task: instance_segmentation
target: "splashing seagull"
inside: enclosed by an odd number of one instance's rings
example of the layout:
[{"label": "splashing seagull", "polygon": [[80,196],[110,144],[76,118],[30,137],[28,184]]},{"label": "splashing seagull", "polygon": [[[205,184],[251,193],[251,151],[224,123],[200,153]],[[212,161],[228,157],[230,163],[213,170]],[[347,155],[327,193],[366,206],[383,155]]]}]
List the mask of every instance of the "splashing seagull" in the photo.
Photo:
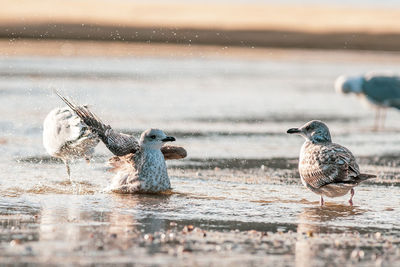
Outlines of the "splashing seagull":
[{"label": "splashing seagull", "polygon": [[339,76],[335,82],[335,87],[336,91],[344,94],[353,93],[363,97],[371,104],[376,107],[376,112],[374,130],[378,130],[380,127],[380,120],[383,129],[386,113],[386,108],[391,107],[400,109],[400,77],[393,75],[382,75],[370,73],[365,75],[349,77],[345,76]]},{"label": "splashing seagull", "polygon": [[323,196],[332,197],[337,197],[345,195],[350,191],[351,196],[348,204],[353,205],[352,199],[354,194],[354,187],[365,180],[376,177],[374,175],[364,174],[360,173],[359,167],[352,153],[346,148],[331,141],[331,136],[328,128],[322,121],[314,120],[307,123],[303,126],[299,128],[292,128],[287,131],[288,134],[297,134],[303,136],[306,140],[301,149],[299,161],[299,171],[303,185],[307,188],[315,193],[320,195],[320,203],[322,207],[324,203]]},{"label": "splashing seagull", "polygon": [[100,141],[97,135],[92,132],[87,125],[83,123],[81,119],[68,107],[54,108],[45,118],[43,126],[43,144],[48,154],[54,157],[59,158],[64,162],[70,182],[71,182],[70,168],[69,163],[74,160],[80,158],[85,158],[88,162],[93,154],[96,146]]},{"label": "splashing seagull", "polygon": [[115,156],[109,160],[109,164],[113,167],[111,171],[116,173],[111,183],[110,190],[119,193],[156,193],[168,190],[171,188],[170,182],[165,161],[167,159],[178,159],[186,157],[187,154],[184,148],[176,146],[165,146],[165,143],[175,141],[174,137],[167,136],[164,132],[158,129],[149,129],[143,132],[139,140],[130,135],[115,132],[110,125],[106,125],[93,113],[86,107],[77,105],[68,100],[56,92],[59,97],[75,112],[92,131],[98,135],[101,140],[106,146]]}]

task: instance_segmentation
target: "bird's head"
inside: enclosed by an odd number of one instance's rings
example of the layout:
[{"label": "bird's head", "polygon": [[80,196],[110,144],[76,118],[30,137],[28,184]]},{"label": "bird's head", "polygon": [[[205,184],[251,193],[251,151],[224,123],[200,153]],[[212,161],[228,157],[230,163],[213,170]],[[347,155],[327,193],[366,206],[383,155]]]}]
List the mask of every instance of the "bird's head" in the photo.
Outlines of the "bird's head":
[{"label": "bird's head", "polygon": [[287,131],[288,134],[297,134],[303,136],[305,139],[310,141],[314,143],[320,143],[331,142],[331,138],[330,134],[329,129],[326,124],[321,121],[315,120],[314,120],[307,123],[301,127],[299,128],[292,128],[288,130]]},{"label": "bird's head", "polygon": [[357,94],[362,92],[362,85],[363,77],[361,76],[348,77],[348,76],[341,75],[336,79],[335,84],[335,89],[337,93],[341,93],[346,94],[351,93],[355,93]]},{"label": "bird's head", "polygon": [[174,137],[168,136],[161,130],[157,129],[148,129],[142,133],[140,139],[140,145],[145,148],[152,149],[161,149],[162,145],[166,142],[171,142],[176,140]]}]

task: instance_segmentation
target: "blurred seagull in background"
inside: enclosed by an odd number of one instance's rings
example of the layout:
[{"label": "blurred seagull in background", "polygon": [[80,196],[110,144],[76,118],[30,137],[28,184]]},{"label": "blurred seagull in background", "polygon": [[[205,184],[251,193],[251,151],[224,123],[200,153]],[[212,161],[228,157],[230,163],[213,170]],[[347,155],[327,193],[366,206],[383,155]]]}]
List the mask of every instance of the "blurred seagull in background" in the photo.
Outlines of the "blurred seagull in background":
[{"label": "blurred seagull in background", "polygon": [[320,203],[322,207],[324,203],[323,196],[332,197],[337,197],[345,195],[350,191],[351,196],[349,200],[350,205],[354,205],[352,200],[354,193],[353,187],[368,179],[376,177],[375,175],[363,174],[360,172],[359,167],[352,153],[346,148],[338,144],[332,143],[330,133],[328,128],[322,121],[314,120],[307,123],[303,127],[289,129],[286,133],[293,134],[297,134],[303,136],[306,140],[301,149],[299,161],[299,171],[303,185],[307,188],[315,193],[320,195]]},{"label": "blurred seagull in background", "polygon": [[130,135],[115,132],[110,125],[105,124],[93,113],[86,106],[78,106],[56,92],[59,97],[77,114],[93,133],[96,133],[101,140],[112,153],[117,156],[110,159],[109,163],[112,167],[111,171],[117,173],[113,178],[110,190],[118,193],[157,193],[171,189],[170,181],[168,175],[165,159],[178,159],[186,157],[187,154],[184,148],[176,146],[165,146],[165,143],[175,141],[174,137],[167,136],[164,132],[158,129],[149,129],[143,132],[139,140]]},{"label": "blurred seagull in background", "polygon": [[94,149],[100,140],[96,134],[92,132],[86,124],[68,107],[54,108],[45,118],[43,126],[43,144],[48,154],[54,157],[59,158],[63,161],[66,167],[68,176],[72,183],[69,163],[74,160],[80,158],[85,158],[88,162],[94,153]]},{"label": "blurred seagull in background", "polygon": [[376,113],[374,130],[378,130],[381,126],[383,129],[386,113],[386,108],[389,107],[400,109],[400,77],[393,75],[382,75],[370,73],[365,75],[349,77],[345,76],[339,76],[335,82],[335,87],[336,91],[345,94],[354,93],[365,98],[371,104],[376,107]]}]

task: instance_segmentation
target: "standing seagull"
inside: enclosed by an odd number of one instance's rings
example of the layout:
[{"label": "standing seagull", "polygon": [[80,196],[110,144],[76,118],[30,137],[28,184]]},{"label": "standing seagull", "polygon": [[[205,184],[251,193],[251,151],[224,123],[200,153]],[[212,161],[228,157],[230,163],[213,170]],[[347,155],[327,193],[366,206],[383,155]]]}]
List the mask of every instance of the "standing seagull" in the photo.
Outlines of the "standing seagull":
[{"label": "standing seagull", "polygon": [[72,183],[71,179],[69,163],[73,160],[79,158],[85,158],[88,162],[94,152],[94,148],[100,141],[96,134],[91,131],[71,109],[67,107],[55,108],[45,118],[43,126],[43,144],[48,154],[54,157],[59,158],[63,161],[66,167],[68,176]]},{"label": "standing seagull", "polygon": [[359,167],[352,153],[346,148],[338,144],[332,143],[330,133],[328,128],[322,121],[314,120],[307,123],[300,128],[293,128],[288,130],[287,133],[292,134],[298,134],[302,136],[306,139],[301,149],[299,161],[299,171],[303,185],[310,190],[321,196],[320,201],[321,207],[324,203],[323,196],[332,197],[337,197],[345,195],[350,191],[351,196],[349,200],[350,205],[353,205],[352,199],[354,194],[354,187],[365,180],[375,177],[375,175],[364,174],[360,173]]},{"label": "standing seagull", "polygon": [[391,107],[400,109],[400,76],[390,75],[366,74],[368,75],[350,77],[344,76],[339,76],[335,82],[335,87],[336,91],[344,94],[353,93],[363,97],[376,108],[375,124],[374,129],[378,130],[380,126],[380,119],[383,129],[386,113],[386,108]]},{"label": "standing seagull", "polygon": [[139,141],[130,135],[115,132],[110,125],[106,125],[93,113],[86,107],[76,105],[57,93],[57,94],[84,122],[93,132],[97,134],[102,141],[106,146],[116,157],[111,158],[109,162],[112,167],[111,171],[116,172],[111,185],[111,190],[120,193],[157,193],[167,190],[171,188],[166,166],[165,159],[177,159],[186,157],[186,150],[181,147],[171,146],[162,146],[167,142],[175,141],[174,137],[166,136],[164,132],[158,129],[148,129],[142,133]]}]

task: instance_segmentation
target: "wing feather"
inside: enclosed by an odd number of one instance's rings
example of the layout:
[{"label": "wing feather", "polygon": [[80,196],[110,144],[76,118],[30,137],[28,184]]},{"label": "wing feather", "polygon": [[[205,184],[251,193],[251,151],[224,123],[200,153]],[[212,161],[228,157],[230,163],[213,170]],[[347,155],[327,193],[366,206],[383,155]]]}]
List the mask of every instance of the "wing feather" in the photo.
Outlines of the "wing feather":
[{"label": "wing feather", "polygon": [[165,145],[161,148],[161,152],[163,153],[165,160],[181,159],[186,157],[187,156],[187,152],[186,151],[183,147],[170,145]]},{"label": "wing feather", "polygon": [[335,183],[357,183],[360,173],[358,164],[357,164],[354,156],[346,147],[333,143],[328,145],[314,145],[307,149],[300,165],[299,170],[302,177],[306,183],[315,188],[319,188],[328,184]]},{"label": "wing feather", "polygon": [[[115,156],[109,159],[108,163],[111,168],[108,170],[111,172],[118,172],[123,169],[132,168],[133,171],[135,167],[134,154],[126,154],[128,155],[120,156]],[[187,152],[186,151],[183,147],[170,145],[164,145],[161,149],[162,154],[163,152],[164,158],[165,160],[169,160],[185,158],[187,156]]]},{"label": "wing feather", "polygon": [[56,91],[54,92],[75,112],[90,129],[92,132],[97,134],[106,146],[114,155],[119,156],[123,156],[131,153],[135,153],[139,148],[139,143],[136,138],[130,135],[115,132],[110,125],[104,124],[98,116],[93,113],[85,106],[80,106],[75,104],[71,101],[67,99],[60,94]]}]

